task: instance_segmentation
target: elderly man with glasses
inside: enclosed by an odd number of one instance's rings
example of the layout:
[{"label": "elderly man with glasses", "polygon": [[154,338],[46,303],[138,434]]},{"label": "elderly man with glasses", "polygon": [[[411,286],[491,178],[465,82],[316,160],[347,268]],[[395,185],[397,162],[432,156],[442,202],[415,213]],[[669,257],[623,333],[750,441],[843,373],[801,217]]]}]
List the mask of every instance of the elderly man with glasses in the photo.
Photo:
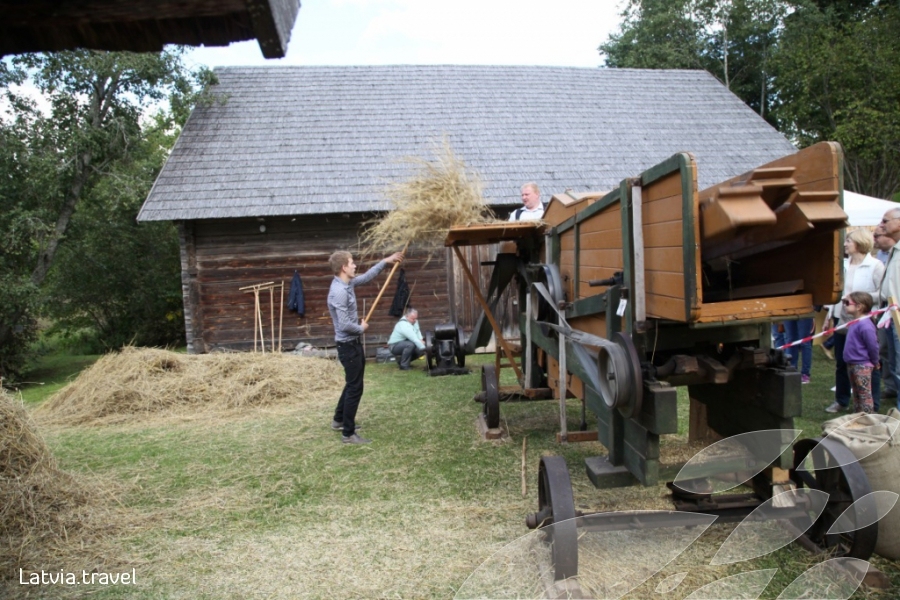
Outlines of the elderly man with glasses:
[{"label": "elderly man with glasses", "polygon": [[[881,289],[881,306],[885,308],[891,301],[896,302],[900,301],[900,252],[895,244],[890,250]],[[894,390],[900,390],[900,340],[892,319],[889,323],[886,337],[888,341],[888,359],[891,369]],[[900,208],[887,210],[876,232],[886,235],[896,242],[900,241]]]},{"label": "elderly man with glasses", "polygon": [[[880,399],[887,399],[897,398],[892,366],[889,355],[890,336],[894,333],[887,329],[877,329],[880,352]],[[886,265],[895,242],[892,238],[885,234],[883,226],[879,225],[874,230],[874,244],[877,251],[876,258]]]}]

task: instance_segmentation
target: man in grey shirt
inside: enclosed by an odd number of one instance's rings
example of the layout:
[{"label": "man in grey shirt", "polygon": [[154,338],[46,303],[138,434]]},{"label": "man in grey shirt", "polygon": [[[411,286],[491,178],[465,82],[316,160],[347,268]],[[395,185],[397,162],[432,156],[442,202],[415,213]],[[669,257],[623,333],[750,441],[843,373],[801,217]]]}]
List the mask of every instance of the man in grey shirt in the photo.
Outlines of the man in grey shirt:
[{"label": "man in grey shirt", "polygon": [[381,261],[364,274],[356,277],[356,266],[350,253],[345,251],[337,251],[330,256],[329,263],[335,275],[328,294],[327,303],[334,326],[338,357],[345,371],[345,385],[335,411],[332,428],[343,432],[342,442],[350,444],[365,444],[371,442],[356,433],[355,417],[363,392],[363,382],[365,366],[365,357],[359,337],[368,329],[368,322],[359,319],[355,291],[355,287],[368,282],[375,278],[387,265],[402,261],[403,253],[395,253]]},{"label": "man in grey shirt", "polygon": [[[888,306],[891,300],[900,301],[900,248],[895,244],[891,250],[888,259],[881,289],[881,300],[882,307]],[[889,361],[893,377],[895,390],[900,390],[900,338],[891,318],[887,328],[887,333]],[[900,242],[900,208],[887,210],[878,228],[879,232],[888,236],[896,242]]]},{"label": "man in grey shirt", "polygon": [[[873,399],[877,401],[875,408],[878,412],[881,399],[897,399],[897,392],[893,375],[892,364],[890,360],[889,348],[890,342],[889,336],[894,333],[889,329],[879,328],[877,332],[880,349],[880,385],[876,394],[876,375],[879,370],[873,371]],[[886,264],[892,249],[896,242],[884,232],[883,226],[879,225],[875,230],[873,237],[875,246],[878,250],[876,257]]]}]

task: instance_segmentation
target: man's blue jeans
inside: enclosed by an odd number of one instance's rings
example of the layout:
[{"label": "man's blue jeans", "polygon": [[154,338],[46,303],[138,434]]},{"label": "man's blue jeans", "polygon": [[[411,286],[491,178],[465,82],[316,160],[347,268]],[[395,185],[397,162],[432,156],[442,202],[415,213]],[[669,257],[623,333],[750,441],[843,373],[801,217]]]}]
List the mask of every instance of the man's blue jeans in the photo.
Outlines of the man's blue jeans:
[{"label": "man's blue jeans", "polygon": [[[790,343],[799,340],[812,334],[814,324],[813,319],[808,318],[791,321],[783,321],[785,332],[785,343]],[[790,356],[790,364],[797,369],[799,360],[802,356],[802,361],[801,374],[808,377],[811,373],[812,351],[812,342],[808,341],[788,349]]]}]

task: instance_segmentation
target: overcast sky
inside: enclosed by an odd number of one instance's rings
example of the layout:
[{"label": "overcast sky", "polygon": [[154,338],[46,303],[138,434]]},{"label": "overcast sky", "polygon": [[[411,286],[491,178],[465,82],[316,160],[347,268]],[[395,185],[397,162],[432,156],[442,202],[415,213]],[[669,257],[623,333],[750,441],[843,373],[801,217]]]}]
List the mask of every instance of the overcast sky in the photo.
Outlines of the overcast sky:
[{"label": "overcast sky", "polygon": [[539,2],[535,0],[303,0],[285,59],[264,60],[256,41],[235,43],[227,47],[198,48],[190,51],[189,61],[210,66],[263,65],[378,65],[401,64],[477,64],[597,67],[602,63],[596,48],[617,28],[622,0],[560,0]]}]

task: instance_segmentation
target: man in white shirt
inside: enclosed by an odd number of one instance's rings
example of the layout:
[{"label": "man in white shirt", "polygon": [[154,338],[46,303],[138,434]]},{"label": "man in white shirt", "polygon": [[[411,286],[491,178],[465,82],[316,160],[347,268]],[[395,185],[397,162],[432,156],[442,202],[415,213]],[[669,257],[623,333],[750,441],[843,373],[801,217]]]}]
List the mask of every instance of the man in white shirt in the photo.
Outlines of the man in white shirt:
[{"label": "man in white shirt", "polygon": [[525,183],[521,188],[521,198],[524,206],[516,210],[509,216],[509,221],[534,221],[541,220],[544,212],[544,208],[540,198],[540,191],[538,185],[533,182]]}]

